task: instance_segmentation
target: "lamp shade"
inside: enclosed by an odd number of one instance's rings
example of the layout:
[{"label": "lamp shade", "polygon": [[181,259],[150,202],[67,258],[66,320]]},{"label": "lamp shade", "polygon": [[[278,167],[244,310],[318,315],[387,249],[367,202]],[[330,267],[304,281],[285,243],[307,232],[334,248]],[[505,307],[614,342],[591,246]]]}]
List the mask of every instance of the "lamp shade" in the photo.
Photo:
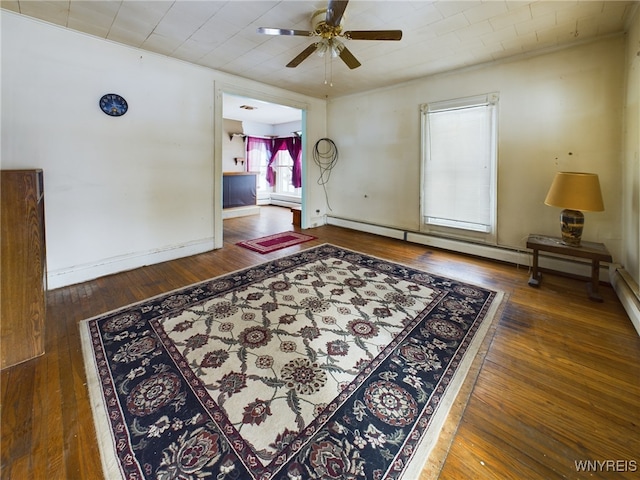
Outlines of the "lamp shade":
[{"label": "lamp shade", "polygon": [[546,205],[558,207],[565,209],[584,211],[604,211],[604,206],[599,181],[597,174],[590,173],[570,172],[557,172],[544,202]]}]

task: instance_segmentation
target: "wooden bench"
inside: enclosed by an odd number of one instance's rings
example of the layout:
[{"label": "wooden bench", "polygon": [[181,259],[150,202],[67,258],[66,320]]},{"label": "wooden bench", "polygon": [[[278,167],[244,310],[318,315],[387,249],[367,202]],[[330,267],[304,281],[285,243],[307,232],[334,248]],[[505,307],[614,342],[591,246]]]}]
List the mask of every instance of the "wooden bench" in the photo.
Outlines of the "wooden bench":
[{"label": "wooden bench", "polygon": [[533,267],[531,276],[528,282],[530,286],[537,287],[541,284],[542,276],[538,264],[539,251],[544,251],[562,255],[570,256],[588,259],[592,261],[590,282],[588,285],[588,295],[589,299],[597,302],[602,302],[602,298],[599,294],[598,288],[599,284],[599,261],[611,262],[612,258],[605,245],[600,243],[588,242],[583,241],[581,245],[577,247],[564,245],[559,238],[540,235],[530,235],[527,241],[527,248],[533,249]]}]

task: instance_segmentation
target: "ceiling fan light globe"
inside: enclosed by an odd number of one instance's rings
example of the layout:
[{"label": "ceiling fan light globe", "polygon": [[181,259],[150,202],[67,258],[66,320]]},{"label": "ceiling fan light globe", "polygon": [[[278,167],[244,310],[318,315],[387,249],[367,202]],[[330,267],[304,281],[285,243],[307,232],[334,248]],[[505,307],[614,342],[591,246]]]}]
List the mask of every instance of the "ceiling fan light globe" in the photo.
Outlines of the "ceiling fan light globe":
[{"label": "ceiling fan light globe", "polygon": [[316,52],[319,57],[324,57],[324,56],[329,48],[326,42],[325,43],[324,41],[319,43],[317,48]]},{"label": "ceiling fan light globe", "polygon": [[345,48],[344,44],[339,40],[334,38],[331,42],[331,49],[332,57],[335,58],[339,56],[344,48]]}]

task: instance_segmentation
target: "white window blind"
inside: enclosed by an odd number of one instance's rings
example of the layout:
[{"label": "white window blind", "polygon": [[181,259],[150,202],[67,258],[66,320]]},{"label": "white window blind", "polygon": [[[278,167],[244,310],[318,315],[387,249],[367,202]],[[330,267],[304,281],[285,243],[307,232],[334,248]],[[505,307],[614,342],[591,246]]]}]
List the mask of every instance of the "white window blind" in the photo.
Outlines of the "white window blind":
[{"label": "white window blind", "polygon": [[423,225],[435,226],[487,233],[493,232],[495,223],[496,120],[497,94],[482,96],[423,105],[423,154],[422,204]]}]

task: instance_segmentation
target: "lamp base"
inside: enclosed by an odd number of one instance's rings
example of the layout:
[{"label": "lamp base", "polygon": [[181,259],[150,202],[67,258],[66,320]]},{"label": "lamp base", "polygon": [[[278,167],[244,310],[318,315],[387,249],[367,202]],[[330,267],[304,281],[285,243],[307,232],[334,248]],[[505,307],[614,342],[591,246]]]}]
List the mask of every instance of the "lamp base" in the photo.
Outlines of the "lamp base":
[{"label": "lamp base", "polygon": [[584,223],[584,216],[581,211],[569,209],[564,209],[560,215],[562,240],[562,243],[566,245],[576,247],[580,246]]}]

